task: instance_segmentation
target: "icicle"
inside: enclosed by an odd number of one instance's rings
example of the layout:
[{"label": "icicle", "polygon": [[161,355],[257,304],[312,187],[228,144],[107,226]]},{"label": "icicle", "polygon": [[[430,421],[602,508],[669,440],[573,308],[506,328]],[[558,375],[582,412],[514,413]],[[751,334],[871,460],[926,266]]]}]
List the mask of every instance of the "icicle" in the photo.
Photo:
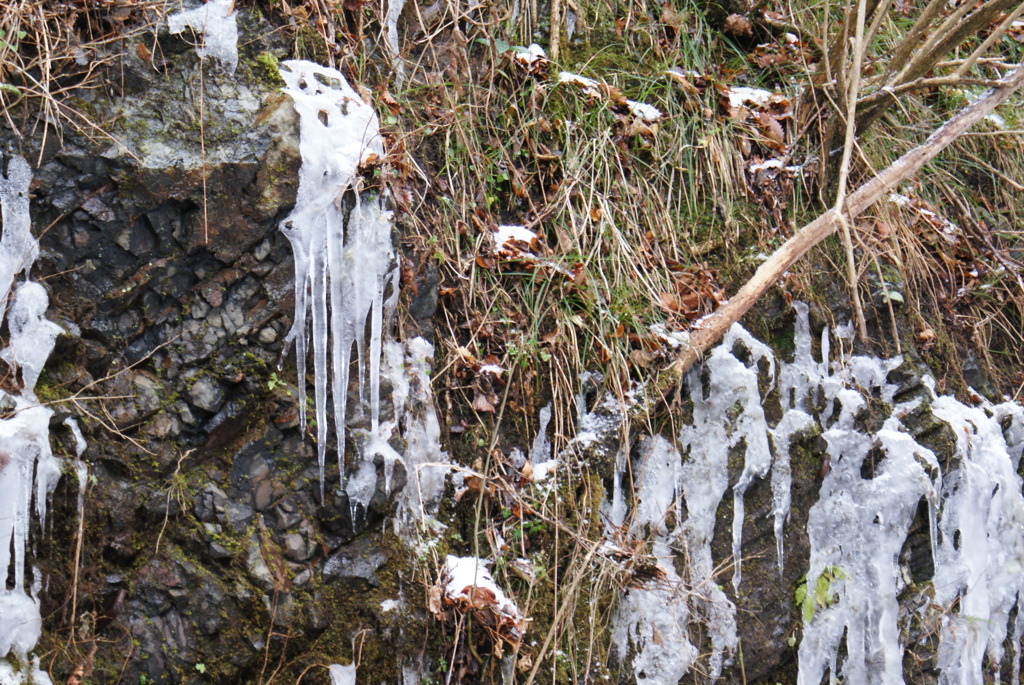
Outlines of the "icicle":
[{"label": "icicle", "polygon": [[[959,467],[947,474],[942,493],[939,525],[940,539],[935,579],[935,603],[949,609],[944,618],[939,649],[940,683],[981,683],[986,654],[991,665],[1002,661],[1010,613],[1024,590],[1024,541],[1020,533],[1024,523],[1024,497],[1021,492],[1022,482],[1015,469],[1019,458],[1014,422],[1019,426],[1024,410],[1010,403],[997,406],[967,407],[951,397],[938,397],[931,404],[933,415],[949,424],[957,438]],[[1004,417],[1010,425],[1011,448],[996,417]]]},{"label": "icicle", "polygon": [[[353,186],[359,167],[384,155],[377,116],[371,106],[363,102],[339,71],[304,61],[286,61],[280,71],[300,119],[300,151],[302,160],[296,206],[280,228],[292,244],[295,265],[296,315],[287,339],[296,345],[300,395],[300,422],[305,423],[305,371],[308,333],[313,337],[315,411],[317,420],[319,473],[323,484],[327,440],[328,338],[335,431],[337,436],[339,468],[344,473],[345,431],[350,362],[353,345],[358,351],[358,378],[361,388],[369,378],[372,426],[375,436],[379,421],[379,375],[385,302],[384,289],[393,282],[394,258],[391,242],[391,212],[384,209],[381,199],[358,198],[347,219],[342,196]],[[359,501],[368,502],[367,491],[372,496],[373,465],[361,464],[350,481]],[[365,353],[364,339],[368,322],[371,336],[369,358]],[[393,305],[394,297],[389,297],[386,304]]]},{"label": "icicle", "polygon": [[607,517],[610,524],[615,527],[621,526],[625,520],[626,510],[626,505],[623,494],[622,480],[625,475],[629,453],[629,445],[624,442],[616,454],[613,475],[613,496],[607,512]]},{"label": "icicle", "polygon": [[400,89],[404,83],[405,75],[404,63],[401,58],[398,30],[398,22],[407,0],[388,0],[385,27],[385,34],[386,42],[392,58],[392,64],[396,78],[396,88]]},{"label": "icicle", "polygon": [[209,56],[217,59],[226,67],[229,73],[234,73],[238,62],[238,32],[236,14],[234,10],[235,0],[209,0],[204,4],[189,10],[184,10],[168,16],[168,28],[171,34],[181,33],[188,26],[203,35],[203,45],[198,47],[196,51],[201,58]]},{"label": "icicle", "polygon": [[[808,397],[812,387],[818,384],[822,375],[822,370],[812,356],[810,329],[807,304],[794,301],[793,306],[796,313],[794,329],[794,340],[795,350],[793,362],[789,364],[782,364],[779,373],[779,391],[782,407],[806,410]],[[828,358],[826,349],[823,363],[827,366]]]},{"label": "icicle", "polygon": [[547,431],[552,415],[552,405],[549,403],[539,411],[539,420],[538,431],[535,437],[530,453],[530,462],[535,465],[550,460],[552,455],[552,447],[547,435]]},{"label": "icicle", "polygon": [[25,674],[17,674],[1,659],[12,652],[28,671],[28,678],[37,683],[50,683],[49,677],[39,669],[37,659],[30,665],[26,656],[39,640],[42,624],[37,594],[41,579],[36,573],[33,584],[26,583],[26,555],[31,520],[34,514],[41,528],[45,527],[48,500],[60,476],[59,462],[52,454],[49,442],[49,425],[53,411],[38,404],[34,392],[36,381],[61,329],[43,317],[49,301],[45,289],[37,283],[25,281],[11,294],[15,275],[22,272],[27,275],[39,252],[38,243],[31,233],[29,190],[32,174],[30,166],[20,156],[9,160],[6,174],[0,174],[0,212],[3,222],[3,234],[0,238],[0,323],[5,312],[10,336],[9,344],[0,354],[11,367],[21,371],[22,389],[20,396],[12,396],[0,389],[0,399],[14,403],[16,411],[8,418],[0,420],[0,574],[13,583],[0,585],[0,679],[4,683],[25,683]]},{"label": "icicle", "polygon": [[667,515],[677,508],[681,488],[680,455],[664,437],[656,436],[644,440],[635,481],[637,503],[633,515],[632,534],[642,538],[649,527],[653,537],[652,553],[663,577],[628,589],[618,604],[612,624],[612,642],[620,650],[619,659],[625,658],[628,645],[632,644],[635,652],[632,664],[637,684],[677,683],[697,661],[698,651],[689,639],[688,627],[690,611],[682,580],[675,569],[671,544],[680,531],[669,531],[666,523]]},{"label": "icicle", "polygon": [[72,435],[75,439],[75,456],[80,459],[88,445],[82,433],[79,425],[76,419],[72,417],[66,417],[64,423],[72,433]]},{"label": "icicle", "polygon": [[791,486],[792,482],[790,446],[793,435],[814,426],[814,421],[808,414],[797,409],[791,409],[785,414],[780,422],[771,432],[774,445],[775,460],[772,470],[771,482],[773,499],[772,514],[774,518],[774,532],[776,540],[778,566],[780,575],[783,571],[784,561],[784,526],[789,517],[791,502]]}]

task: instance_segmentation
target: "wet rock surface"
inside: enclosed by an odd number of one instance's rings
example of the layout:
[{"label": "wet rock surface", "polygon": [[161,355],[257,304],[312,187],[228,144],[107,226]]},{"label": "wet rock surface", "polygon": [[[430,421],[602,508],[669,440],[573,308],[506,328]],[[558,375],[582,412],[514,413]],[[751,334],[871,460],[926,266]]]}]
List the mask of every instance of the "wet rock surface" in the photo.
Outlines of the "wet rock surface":
[{"label": "wet rock surface", "polygon": [[[179,37],[159,35],[160,65],[145,63],[133,49],[124,54],[121,92],[106,100],[86,94],[95,110],[119,122],[111,132],[117,143],[69,138],[43,155],[32,190],[34,219],[42,234],[43,261],[52,300],[50,316],[73,333],[62,337],[39,386],[41,396],[68,403],[67,415],[79,416],[89,444],[90,482],[85,511],[85,550],[80,574],[71,579],[76,520],[74,483],[65,477],[53,501],[60,523],[52,538],[60,546],[47,554],[46,614],[53,625],[76,625],[75,642],[63,645],[50,674],[61,683],[80,665],[89,682],[171,683],[256,682],[280,665],[322,643],[339,659],[351,659],[351,629],[360,624],[376,630],[380,601],[398,594],[396,571],[381,570],[394,543],[381,528],[354,531],[347,501],[337,495],[337,466],[328,472],[327,499],[322,498],[311,445],[298,426],[294,365],[279,366],[286,356],[283,334],[292,325],[292,251],[277,225],[294,204],[299,162],[296,114],[256,54],[283,52],[272,31],[247,12],[243,29],[243,63],[232,77],[210,63],[200,65],[192,48]],[[347,579],[358,580],[375,593],[367,603],[352,603]],[[71,453],[71,437],[58,433],[58,452]],[[66,601],[74,582],[78,599],[73,614]],[[397,667],[390,654],[381,672]]]},{"label": "wet rock surface", "polygon": [[[74,573],[76,484],[66,477],[54,497],[55,527],[46,558],[45,616],[59,630],[75,626],[73,643],[55,629],[47,645],[61,655],[51,671],[56,683],[84,663],[94,682],[158,683],[259,682],[272,670],[297,658],[351,660],[353,635],[363,631],[383,637],[367,644],[363,659],[379,682],[396,682],[403,657],[420,653],[424,581],[413,577],[413,555],[383,523],[408,475],[398,468],[387,491],[380,477],[369,511],[352,511],[332,455],[327,459],[327,488],[321,489],[308,428],[300,425],[296,374],[283,339],[291,324],[294,276],[290,246],[277,227],[295,201],[299,160],[296,115],[253,59],[257,53],[285,53],[266,26],[248,15],[242,64],[234,78],[199,62],[184,39],[161,34],[159,71],[128,50],[121,94],[92,104],[123,121],[114,132],[120,143],[97,145],[72,137],[43,156],[33,188],[36,227],[43,228],[41,265],[52,300],[50,318],[67,328],[38,387],[41,398],[67,403],[67,414],[80,417],[89,442],[90,488],[85,511],[85,551]],[[800,616],[793,594],[807,564],[807,512],[817,500],[823,472],[821,437],[809,432],[792,443],[793,511],[786,530],[784,568],[776,566],[770,482],[758,478],[746,493],[744,580],[735,599],[744,660],[725,672],[729,683],[794,677]],[[925,510],[921,510],[900,556],[905,578],[900,628],[919,649],[908,663],[908,680],[933,683],[935,627],[919,619],[930,597],[922,582],[933,574]],[[608,484],[620,442],[617,410],[591,406],[595,427],[615,424],[573,454]],[[434,264],[418,264],[408,307],[410,331],[428,332],[439,305],[440,278]],[[923,406],[903,420],[918,441],[945,456],[955,436]],[[732,498],[724,497],[719,508],[712,554],[717,561],[730,559]],[[899,403],[924,394],[919,369],[909,364],[892,373]],[[382,610],[407,593],[415,611]],[[71,454],[71,436],[55,431],[58,451]],[[770,313],[782,329],[792,323],[779,309]],[[743,463],[730,461],[730,482],[735,482]]]}]

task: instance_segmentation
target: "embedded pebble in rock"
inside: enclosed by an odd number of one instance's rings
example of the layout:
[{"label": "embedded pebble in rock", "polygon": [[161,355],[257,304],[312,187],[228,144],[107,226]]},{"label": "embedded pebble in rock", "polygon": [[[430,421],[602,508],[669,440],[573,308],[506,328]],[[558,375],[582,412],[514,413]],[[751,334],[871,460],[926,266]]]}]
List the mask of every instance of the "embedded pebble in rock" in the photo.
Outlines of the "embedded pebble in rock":
[{"label": "embedded pebble in rock", "polygon": [[214,484],[207,484],[200,492],[196,494],[193,500],[193,510],[198,520],[205,522],[212,521],[223,513],[226,509],[229,499],[226,493]]},{"label": "embedded pebble in rock", "polygon": [[314,550],[313,545],[309,544],[303,536],[297,533],[290,533],[284,536],[284,553],[287,558],[293,561],[298,562],[305,561],[311,557]]},{"label": "embedded pebble in rock", "polygon": [[278,337],[278,333],[273,327],[264,327],[259,331],[258,340],[261,344],[269,345],[277,341]]},{"label": "embedded pebble in rock", "polygon": [[241,502],[229,500],[224,508],[223,519],[224,523],[236,532],[244,532],[253,519],[254,515],[252,508]]},{"label": "embedded pebble in rock", "polygon": [[220,384],[208,376],[203,376],[196,381],[189,390],[189,395],[193,404],[201,409],[211,412],[216,412],[220,407],[224,399],[224,392]]}]

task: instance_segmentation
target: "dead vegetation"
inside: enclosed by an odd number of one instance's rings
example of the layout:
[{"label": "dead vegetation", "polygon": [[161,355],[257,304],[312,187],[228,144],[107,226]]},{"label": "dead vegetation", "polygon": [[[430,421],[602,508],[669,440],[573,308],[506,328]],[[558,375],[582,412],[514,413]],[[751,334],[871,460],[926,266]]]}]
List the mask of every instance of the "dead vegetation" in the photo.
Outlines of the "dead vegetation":
[{"label": "dead vegetation", "polygon": [[[551,432],[556,453],[574,436],[581,373],[598,369],[610,393],[622,397],[637,379],[648,379],[672,363],[684,334],[714,311],[810,215],[841,204],[847,190],[874,176],[1021,60],[1019,8],[1007,0],[952,4],[943,1],[790,6],[769,3],[710,26],[699,6],[682,1],[658,6],[529,2],[468,6],[453,2],[409,3],[398,22],[399,52],[366,54],[366,41],[385,47],[387,8],[355,0],[264,5],[292,30],[297,54],[339,64],[372,89],[390,146],[378,176],[391,190],[407,229],[401,285],[410,302],[432,277],[438,281],[438,371],[434,379],[446,427],[461,442],[451,448],[470,467],[456,510],[462,531],[447,543],[458,551],[495,559],[494,578],[533,622],[507,621],[475,593],[436,596],[435,612],[449,629],[445,663],[431,665],[443,680],[499,681],[508,663],[519,682],[587,682],[606,674],[612,592],[651,573],[647,541],[622,538],[610,556],[600,552],[602,483],[585,464],[556,490],[546,490],[510,458],[502,433],[532,438],[537,407],[550,402],[555,409]],[[1024,299],[1020,170],[1024,155],[1019,115],[1003,110],[1002,118],[957,139],[939,159],[850,226],[845,249],[829,244],[815,259],[845,263],[852,293],[864,304],[864,331],[890,352],[909,351],[957,371],[960,349],[975,349],[993,382],[992,393],[1024,394]],[[67,125],[88,136],[99,128],[64,97],[97,82],[99,47],[150,28],[163,2],[34,3],[23,0],[0,19],[0,107],[13,130],[25,131],[25,101],[35,101],[44,140]],[[798,297],[813,297],[821,282],[800,267],[787,284]],[[539,36],[548,37],[549,55],[538,59],[528,46]],[[672,418],[663,413],[639,419],[654,425]],[[504,238],[500,226],[522,227]],[[559,80],[561,69],[579,75]]]},{"label": "dead vegetation", "polygon": [[41,154],[49,146],[60,147],[64,129],[70,129],[89,139],[103,139],[108,135],[102,122],[96,121],[77,103],[85,91],[106,87],[110,68],[116,66],[122,50],[138,37],[150,34],[164,12],[166,0],[12,0],[5,4],[0,20],[0,111],[7,126],[16,136],[28,136]]}]

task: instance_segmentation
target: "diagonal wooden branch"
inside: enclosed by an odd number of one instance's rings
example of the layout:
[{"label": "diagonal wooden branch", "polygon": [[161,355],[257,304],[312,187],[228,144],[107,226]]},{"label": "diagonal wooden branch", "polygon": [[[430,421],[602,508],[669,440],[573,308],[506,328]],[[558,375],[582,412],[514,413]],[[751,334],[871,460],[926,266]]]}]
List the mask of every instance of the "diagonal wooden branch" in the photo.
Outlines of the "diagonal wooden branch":
[{"label": "diagonal wooden branch", "polygon": [[[689,346],[681,352],[672,366],[673,376],[684,373],[746,313],[756,302],[789,268],[812,248],[834,233],[840,224],[839,212],[834,208],[803,227],[762,264],[751,279],[722,307],[705,319],[701,327],[690,332]],[[912,175],[977,122],[983,118],[1024,84],[1024,64],[1000,81],[999,87],[992,88],[932,133],[924,143],[910,151],[848,196],[843,205],[843,213],[847,221],[851,221],[904,180]]]}]

